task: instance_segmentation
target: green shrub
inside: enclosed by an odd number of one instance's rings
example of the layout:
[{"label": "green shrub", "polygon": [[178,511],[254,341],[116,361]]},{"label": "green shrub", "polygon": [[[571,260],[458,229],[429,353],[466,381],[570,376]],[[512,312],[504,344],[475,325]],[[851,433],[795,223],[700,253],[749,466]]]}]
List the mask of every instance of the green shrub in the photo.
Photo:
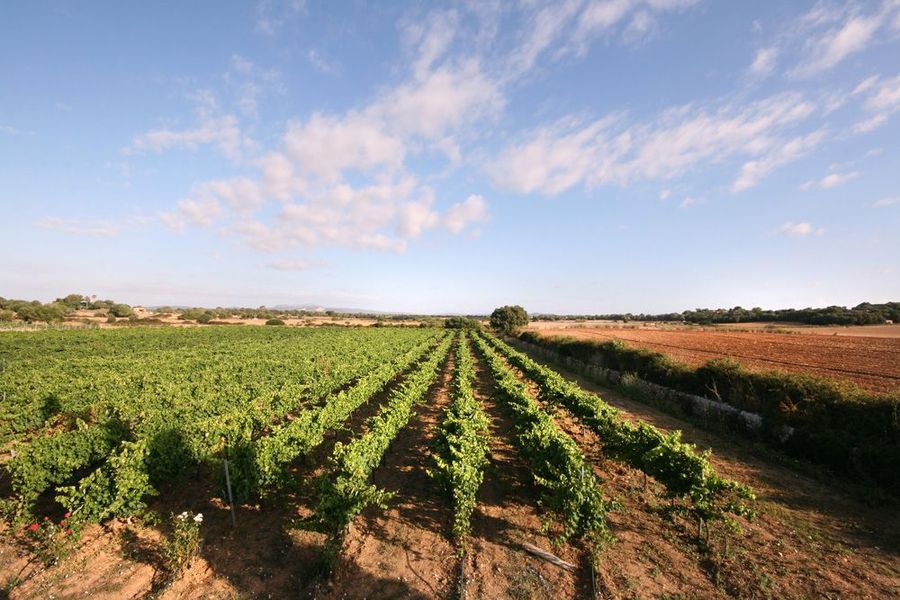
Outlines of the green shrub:
[{"label": "green shrub", "polygon": [[283,320],[276,318],[269,318],[265,323],[266,325],[277,326],[282,326],[286,324]]},{"label": "green shrub", "polygon": [[131,316],[133,312],[132,308],[126,304],[114,304],[109,310],[110,313],[117,317],[122,318]]},{"label": "green shrub", "polygon": [[466,317],[455,316],[447,318],[444,322],[444,327],[450,329],[479,330],[481,329],[481,325],[478,320]]}]

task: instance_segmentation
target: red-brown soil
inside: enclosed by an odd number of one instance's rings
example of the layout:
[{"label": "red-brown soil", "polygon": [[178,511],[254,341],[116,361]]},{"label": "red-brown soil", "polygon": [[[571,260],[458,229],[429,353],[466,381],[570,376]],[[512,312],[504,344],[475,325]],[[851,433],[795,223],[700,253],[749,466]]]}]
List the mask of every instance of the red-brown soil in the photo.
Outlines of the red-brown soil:
[{"label": "red-brown soil", "polygon": [[632,345],[661,352],[687,364],[697,366],[713,358],[730,357],[753,370],[779,370],[808,373],[856,383],[864,389],[877,392],[890,392],[900,388],[900,338],[885,338],[817,335],[800,335],[758,332],[730,332],[646,329],[600,328],[572,328],[544,329],[539,332],[546,336],[558,335],[596,341],[618,339]]},{"label": "red-brown soil", "polygon": [[[453,362],[451,358],[438,384],[410,422],[397,436],[384,460],[373,475],[375,485],[396,494],[385,511],[376,507],[368,509],[354,521],[344,543],[339,564],[330,578],[319,585],[314,597],[334,600],[356,598],[431,598],[448,596],[456,575],[455,549],[447,536],[450,509],[439,488],[427,473],[434,463],[431,453],[432,438],[448,404]],[[373,589],[372,582],[379,582],[377,589]]]}]

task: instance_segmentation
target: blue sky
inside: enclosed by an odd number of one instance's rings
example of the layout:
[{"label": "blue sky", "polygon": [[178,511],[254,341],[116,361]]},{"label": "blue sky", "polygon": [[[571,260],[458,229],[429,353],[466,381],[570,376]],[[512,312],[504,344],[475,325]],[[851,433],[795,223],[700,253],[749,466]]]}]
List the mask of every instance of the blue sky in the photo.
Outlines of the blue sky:
[{"label": "blue sky", "polygon": [[443,3],[266,1],[251,3],[8,2],[0,11],[0,296],[50,299],[75,291],[146,304],[247,305],[305,303],[413,312],[481,312],[509,302],[548,312],[663,312],[709,306],[795,307],[900,300],[900,2],[732,2],[705,0],[597,0]]}]

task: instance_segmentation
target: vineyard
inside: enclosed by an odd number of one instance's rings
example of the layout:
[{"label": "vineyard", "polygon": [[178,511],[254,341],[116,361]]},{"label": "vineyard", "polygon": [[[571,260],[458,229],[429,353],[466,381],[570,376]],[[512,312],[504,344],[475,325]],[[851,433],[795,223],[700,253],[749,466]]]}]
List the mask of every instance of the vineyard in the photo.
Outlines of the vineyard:
[{"label": "vineyard", "polygon": [[[218,327],[201,329],[147,328],[0,334],[0,487],[4,519],[0,577],[10,597],[87,594],[114,597],[271,596],[334,597],[580,597],[622,595],[625,558],[632,557],[635,532],[670,552],[687,575],[655,579],[647,594],[736,595],[748,565],[764,571],[765,534],[785,526],[771,523],[771,499],[756,500],[756,481],[685,440],[678,429],[641,420],[605,401],[602,396],[484,332],[416,327],[370,328],[317,328]],[[129,590],[89,581],[71,566],[101,555],[109,577],[128,571]],[[875,566],[874,589],[889,589],[896,581]],[[820,589],[822,581],[812,578],[798,596]],[[773,568],[769,580],[786,572]]]}]

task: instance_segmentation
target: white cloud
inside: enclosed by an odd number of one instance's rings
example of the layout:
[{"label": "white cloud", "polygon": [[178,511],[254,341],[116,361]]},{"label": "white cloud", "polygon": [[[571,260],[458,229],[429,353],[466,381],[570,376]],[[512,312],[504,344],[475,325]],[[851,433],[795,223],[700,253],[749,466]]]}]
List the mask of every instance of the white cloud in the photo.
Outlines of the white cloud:
[{"label": "white cloud", "polygon": [[216,220],[223,215],[222,207],[213,197],[200,200],[186,199],[178,202],[174,211],[160,213],[159,217],[162,222],[172,230],[180,232],[185,231],[188,225],[209,226]]},{"label": "white cloud", "polygon": [[900,204],[900,196],[894,196],[892,197],[884,197],[880,199],[873,203],[873,207],[878,208],[883,208]]},{"label": "white cloud", "polygon": [[877,32],[885,22],[888,15],[887,10],[881,10],[870,15],[861,15],[848,4],[843,6],[827,6],[823,3],[819,3],[799,21],[799,25],[793,33],[796,40],[803,42],[805,57],[793,70],[792,74],[803,77],[814,75],[833,68],[850,56],[866,49],[875,38]]},{"label": "white cloud", "polygon": [[868,133],[877,129],[887,122],[889,116],[883,113],[879,113],[871,117],[858,122],[852,126],[852,131],[857,134],[861,134]]},{"label": "white cloud", "polygon": [[865,102],[865,108],[875,111],[893,111],[900,108],[900,75],[893,78],[883,81],[880,84]]},{"label": "white cloud", "polygon": [[386,167],[395,170],[401,168],[406,152],[406,146],[402,139],[386,130],[383,123],[360,112],[352,112],[342,117],[332,116],[316,113],[305,122],[291,121],[284,137],[285,152],[301,170],[330,181],[338,180],[342,171],[350,169],[366,171],[378,167]]},{"label": "white cloud", "polygon": [[852,131],[857,134],[862,134],[871,132],[885,124],[893,113],[900,109],[900,74],[896,77],[884,80],[876,76],[869,77],[858,85],[853,91],[853,95],[869,94],[863,103],[863,108],[873,114],[869,117],[859,121],[852,126]]},{"label": "white cloud", "polygon": [[400,215],[398,229],[401,236],[405,238],[415,238],[420,236],[423,232],[436,226],[439,220],[439,216],[431,207],[432,203],[430,199],[417,202],[408,202],[403,204],[399,209]]},{"label": "white cloud", "polygon": [[255,31],[270,36],[276,36],[287,22],[301,13],[305,7],[305,0],[259,0],[257,4],[257,18],[255,24]]},{"label": "white cloud", "polygon": [[864,93],[868,91],[877,83],[879,79],[879,75],[873,75],[861,81],[854,89],[850,94],[855,96]]},{"label": "white cloud", "polygon": [[130,146],[126,148],[126,153],[132,153],[150,151],[159,153],[174,148],[182,147],[194,151],[204,145],[216,145],[222,153],[233,160],[239,159],[243,148],[252,143],[242,135],[237,118],[232,115],[226,115],[220,117],[204,118],[198,127],[188,129],[176,130],[164,128],[150,131],[135,137]]},{"label": "white cloud", "polygon": [[444,219],[444,224],[451,233],[457,234],[461,232],[468,226],[472,224],[486,222],[489,217],[487,205],[482,196],[471,194],[465,201],[455,204],[448,210]]},{"label": "white cloud", "polygon": [[425,76],[432,68],[447,52],[456,36],[459,23],[459,16],[456,10],[435,10],[423,20],[418,20],[405,26],[403,32],[406,43],[415,48],[416,57],[412,66],[413,73],[419,77]]},{"label": "white cloud", "polygon": [[680,208],[685,209],[690,207],[698,202],[697,198],[689,196],[686,196],[679,205]]},{"label": "white cloud", "polygon": [[859,177],[860,173],[857,171],[851,171],[847,172],[838,172],[829,174],[818,180],[811,180],[806,182],[800,186],[802,190],[806,191],[817,188],[824,189],[829,189],[840,186]]},{"label": "white cloud", "polygon": [[508,146],[488,168],[496,183],[519,192],[555,195],[576,185],[626,184],[636,180],[666,179],[681,175],[694,168],[705,166],[738,156],[751,156],[736,187],[740,190],[750,187],[773,169],[798,157],[821,141],[823,134],[818,132],[804,136],[787,137],[786,132],[813,114],[816,106],[797,94],[780,94],[742,106],[730,104],[704,107],[688,106],[670,108],[648,122],[631,124],[621,115],[613,114],[586,124],[575,118],[564,119],[552,126],[540,128],[524,141]]},{"label": "white cloud", "polygon": [[859,177],[859,172],[855,171],[842,173],[833,173],[823,177],[819,184],[824,189],[830,189],[842,185]]},{"label": "white cloud", "polygon": [[668,189],[663,189],[659,194],[659,200],[664,201],[668,199],[671,195],[672,191]]},{"label": "white cloud", "polygon": [[764,77],[772,73],[776,65],[779,50],[775,47],[769,47],[758,50],[754,60],[749,69],[750,74],[755,77]]},{"label": "white cloud", "polygon": [[635,43],[643,41],[660,29],[658,17],[666,13],[678,12],[697,4],[699,0],[562,0],[551,2],[521,2],[515,28],[520,34],[515,46],[506,53],[507,61],[504,70],[504,80],[514,80],[531,72],[545,54],[552,60],[558,60],[565,56],[583,56],[595,39],[619,39],[625,43]]},{"label": "white cloud", "polygon": [[824,235],[825,231],[823,228],[814,229],[813,225],[808,222],[796,222],[788,221],[779,228],[779,232],[784,235],[798,237],[805,237],[815,233],[818,235]]},{"label": "white cloud", "polygon": [[795,161],[803,156],[815,147],[819,145],[824,137],[824,133],[820,131],[794,138],[782,144],[770,152],[759,158],[744,163],[739,174],[732,187],[732,192],[737,193],[756,186],[760,180],[777,168]]},{"label": "white cloud", "polygon": [[196,189],[193,195],[207,202],[212,199],[222,199],[233,211],[242,213],[253,212],[262,206],[264,199],[259,184],[254,180],[247,177],[239,177],[228,180],[215,180],[203,183]]},{"label": "white cloud", "polygon": [[627,26],[621,29],[624,41],[638,41],[657,28],[656,14],[680,11],[698,4],[698,0],[594,0],[587,3],[584,9],[579,13],[572,43],[580,55],[584,53],[591,38],[595,36],[608,36],[616,32],[618,27],[627,22]]},{"label": "white cloud", "polygon": [[419,136],[429,139],[443,138],[449,130],[461,128],[465,122],[474,122],[497,115],[504,105],[505,101],[496,84],[484,75],[476,61],[468,61],[457,67],[443,67],[418,76],[412,81],[398,87],[384,96],[366,112],[369,117],[383,120],[388,128],[403,136]]}]

